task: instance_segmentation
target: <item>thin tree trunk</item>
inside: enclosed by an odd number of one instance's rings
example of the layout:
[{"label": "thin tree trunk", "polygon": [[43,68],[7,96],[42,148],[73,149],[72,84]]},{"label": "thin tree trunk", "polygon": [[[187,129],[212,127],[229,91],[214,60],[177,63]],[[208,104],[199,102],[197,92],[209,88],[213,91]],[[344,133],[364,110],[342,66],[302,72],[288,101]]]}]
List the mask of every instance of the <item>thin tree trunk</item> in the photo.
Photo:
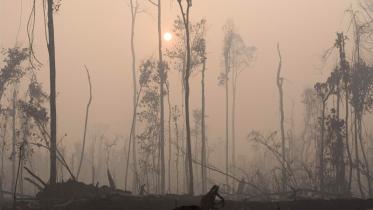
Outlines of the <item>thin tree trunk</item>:
[{"label": "thin tree trunk", "polygon": [[359,128],[358,127],[359,133],[359,137],[360,145],[363,157],[366,170],[365,174],[366,176],[368,187],[368,194],[370,199],[372,197],[372,193],[371,182],[369,162],[367,157],[363,143],[362,130],[362,115],[360,115],[358,120],[358,124]]},{"label": "thin tree trunk", "polygon": [[[349,82],[345,81],[345,92],[346,90],[345,97],[345,141],[348,158],[350,167],[349,168],[349,174],[348,189],[349,193],[351,190],[352,174],[353,166],[353,162],[352,157],[349,140],[349,96],[348,83]],[[346,74],[348,74],[347,72],[347,68],[346,70]]]},{"label": "thin tree trunk", "polygon": [[162,44],[162,19],[161,0],[158,0],[158,32],[159,56],[160,88],[160,160],[161,164],[160,162],[161,190],[161,194],[165,194],[165,162],[164,151],[165,147],[164,134],[164,90],[165,76],[163,59]]},{"label": "thin tree trunk", "polygon": [[[176,158],[176,192],[178,195],[179,191],[179,157],[180,153],[179,136],[178,125],[177,120],[179,119],[175,117],[174,123],[175,125],[176,141],[176,147],[177,151]],[[176,112],[176,108],[175,106],[175,110]]]},{"label": "thin tree trunk", "polygon": [[82,148],[79,164],[77,173],[76,178],[78,181],[80,173],[84,158],[85,148],[86,142],[87,124],[88,126],[89,111],[92,100],[92,87],[90,74],[88,69],[85,65],[85,68],[87,75],[89,86],[89,99],[86,108],[85,122],[84,129],[83,137]]},{"label": "thin tree trunk", "polygon": [[320,183],[320,190],[323,197],[324,193],[324,142],[325,124],[325,116],[326,102],[323,98],[322,104],[322,108],[321,125],[321,131],[320,150],[320,161],[319,165],[320,165],[319,171]]},{"label": "thin tree trunk", "polygon": [[[198,148],[199,132],[199,127],[198,123],[195,122],[194,124],[195,126],[195,131],[194,135],[195,139],[194,150],[195,151],[193,155],[192,153],[192,158],[197,161],[199,156],[197,151],[201,151]],[[196,175],[194,179],[196,180],[193,180],[197,183],[199,183],[199,167],[194,165],[193,166],[193,170]]]},{"label": "thin tree trunk", "polygon": [[355,148],[355,156],[357,165],[356,166],[356,172],[358,185],[360,193],[362,198],[365,198],[365,194],[363,189],[362,186],[361,180],[360,161],[359,155],[358,133],[358,114],[356,109],[355,111],[354,120],[354,124]]},{"label": "thin tree trunk", "polygon": [[[232,70],[232,114],[231,130],[232,142],[232,162],[231,173],[234,174],[234,170],[236,169],[236,137],[235,139],[236,129],[235,125],[236,123],[236,101],[237,87],[238,73],[235,67],[233,67]],[[232,179],[232,192],[235,192],[234,185],[235,187],[235,180]]]},{"label": "thin tree trunk", "polygon": [[205,122],[205,115],[206,117],[205,110],[205,78],[206,62],[206,58],[203,58],[202,76],[201,83],[202,91],[202,110],[201,129],[201,137],[202,141],[201,152],[201,170],[202,190],[202,194],[205,194],[207,190],[207,186],[206,165],[206,141]]},{"label": "thin tree trunk", "polygon": [[[16,146],[17,142],[16,137],[16,107],[17,93],[16,89],[15,88],[13,92],[13,96],[12,119],[12,152],[11,156],[12,162],[12,180],[11,189],[15,189],[16,167]],[[14,193],[13,191],[12,193]]]},{"label": "thin tree trunk", "polygon": [[168,164],[168,193],[171,193],[171,168],[172,146],[171,148],[172,144],[171,136],[172,138],[171,127],[172,109],[171,105],[170,94],[170,88],[168,83],[166,83],[167,93],[168,111],[169,111],[168,116],[168,141],[169,139],[168,146],[168,151],[169,155]]},{"label": "thin tree trunk", "polygon": [[132,149],[132,154],[134,171],[133,182],[133,190],[136,190],[138,185],[137,170],[137,148],[136,134],[137,114],[137,87],[136,66],[136,55],[134,37],[135,39],[135,28],[138,9],[138,4],[137,0],[136,1],[135,6],[133,0],[130,0],[131,12],[131,47],[132,65],[132,69],[133,91],[133,124],[131,132],[132,134],[132,142],[133,140]]},{"label": "thin tree trunk", "polygon": [[186,33],[186,39],[187,47],[186,45],[187,57],[186,68],[184,81],[185,87],[185,111],[186,133],[186,138],[187,152],[189,179],[189,185],[188,194],[190,195],[194,195],[193,171],[192,160],[191,137],[190,123],[189,108],[189,80],[191,69],[191,49],[190,36],[189,21],[189,17],[190,9],[192,5],[191,0],[186,0],[187,4],[186,12],[185,13],[181,1],[178,1],[182,15]]},{"label": "thin tree trunk", "polygon": [[[283,90],[283,79],[281,76],[282,62],[282,58],[279,44],[278,43],[277,47],[279,58],[279,64],[277,74],[277,85],[279,92],[279,101],[280,121],[281,140],[282,156],[282,160],[285,164],[286,160],[286,156],[285,151],[286,153],[285,144],[285,138],[284,123],[284,119]],[[286,171],[285,167],[282,167],[282,191],[286,193],[287,186],[287,182]]]},{"label": "thin tree trunk", "polygon": [[95,136],[95,137],[92,144],[91,145],[91,159],[92,163],[91,168],[91,181],[92,185],[95,185],[96,174],[95,165],[95,148],[97,136]]},{"label": "thin tree trunk", "polygon": [[5,147],[6,135],[7,127],[8,115],[5,116],[4,127],[3,127],[4,129],[2,138],[1,153],[1,160],[0,183],[0,210],[2,210],[3,206],[3,197],[4,199],[3,192],[4,174],[4,165]]},{"label": "thin tree trunk", "polygon": [[[349,145],[349,128],[348,124],[349,116],[349,99],[348,78],[348,69],[345,52],[345,38],[343,33],[338,33],[337,44],[339,47],[340,60],[340,64],[342,75],[342,79],[344,83],[345,95],[345,142],[349,163],[350,167],[349,168],[350,173],[349,174],[348,191],[352,190],[351,189],[352,166],[353,165],[352,160],[351,153]],[[343,167],[341,169],[341,176],[340,178],[343,182],[342,186],[342,190],[345,191],[346,185],[345,165],[344,161],[344,157],[345,156],[341,157]],[[339,118],[339,104],[340,100],[338,100],[338,120]],[[340,98],[340,88],[338,88],[338,95]],[[343,150],[343,142],[341,142],[342,149]],[[344,151],[341,152],[342,156],[344,153]]]},{"label": "thin tree trunk", "polygon": [[52,0],[47,0],[48,8],[48,52],[49,56],[50,78],[50,129],[51,133],[50,146],[50,181],[49,179],[50,184],[56,183],[57,179],[57,168],[56,161],[57,157],[56,153],[57,149],[57,125],[56,102],[56,73],[55,50],[54,30],[53,9],[54,4]]},{"label": "thin tree trunk", "polygon": [[[125,173],[125,191],[127,190],[128,172],[129,165],[130,159],[130,154],[132,141],[134,133],[132,132],[133,130],[134,123],[136,116],[137,113],[133,113],[130,132],[128,143],[128,148],[126,164]],[[142,91],[142,86],[140,86],[140,89],[138,93],[137,94],[136,102],[135,107],[137,107],[139,103],[140,96]],[[137,176],[137,172],[135,175],[136,176],[136,180],[138,180]]]},{"label": "thin tree trunk", "polygon": [[[185,99],[186,98],[182,97],[181,112],[182,122],[181,139],[181,148],[184,152],[185,150],[186,145],[185,134],[186,127],[185,124],[185,115],[183,110],[185,110]],[[184,154],[183,152],[182,160],[184,171],[183,175],[182,192],[184,192],[185,194],[187,187],[189,178],[188,175],[188,163],[186,155],[186,153]],[[185,95],[185,86],[184,81],[185,69],[183,68],[184,69],[182,75],[181,74],[182,86],[182,91],[181,91],[183,97]]]},{"label": "thin tree trunk", "polygon": [[[22,130],[23,134],[22,139],[22,144],[20,150],[19,159],[20,157],[19,164],[19,169],[18,167],[19,175],[19,186],[18,184],[19,192],[22,194],[24,194],[24,181],[23,176],[24,162],[26,158],[26,148],[28,144],[27,139],[30,135],[28,127],[29,122],[29,118],[25,118],[22,125]],[[30,102],[32,104],[33,99],[31,99]],[[31,165],[31,162],[30,163]]]},{"label": "thin tree trunk", "polygon": [[232,166],[234,170],[236,166],[236,145],[235,134],[236,126],[235,128],[236,114],[236,96],[237,90],[236,81],[236,77],[233,85],[232,94],[232,125],[231,129],[232,141]]},{"label": "thin tree trunk", "polygon": [[[225,155],[226,157],[225,158],[226,174],[229,174],[229,82],[228,77],[230,70],[230,62],[231,64],[230,57],[230,50],[226,52],[225,57],[225,110],[225,139],[226,143],[225,147],[226,147]],[[226,191],[228,192],[229,188],[229,177],[227,176],[225,176]]]}]

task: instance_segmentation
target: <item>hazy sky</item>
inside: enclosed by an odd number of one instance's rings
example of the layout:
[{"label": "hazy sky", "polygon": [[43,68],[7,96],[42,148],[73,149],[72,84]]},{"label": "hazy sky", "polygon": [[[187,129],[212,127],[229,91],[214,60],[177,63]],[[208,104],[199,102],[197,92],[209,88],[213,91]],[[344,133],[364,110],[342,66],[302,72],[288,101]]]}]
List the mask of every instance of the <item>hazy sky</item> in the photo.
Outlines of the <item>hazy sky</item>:
[{"label": "hazy sky", "polygon": [[[348,15],[344,12],[353,4],[353,0],[194,0],[191,15],[194,21],[205,17],[208,23],[207,40],[208,44],[207,87],[207,106],[209,137],[212,145],[217,144],[219,137],[224,137],[224,89],[217,86],[217,77],[221,71],[223,34],[222,27],[228,18],[234,20],[238,30],[247,44],[256,46],[258,50],[258,57],[252,68],[245,71],[240,77],[237,107],[237,140],[245,143],[247,133],[254,128],[266,131],[277,129],[278,121],[278,98],[275,79],[278,62],[276,43],[280,42],[283,55],[283,75],[285,79],[285,97],[287,121],[289,119],[293,99],[297,113],[301,113],[301,96],[304,88],[311,87],[318,80],[325,77],[321,74],[321,56],[328,49],[333,46],[337,31],[345,31],[348,24]],[[108,124],[115,133],[126,135],[129,130],[132,106],[132,84],[130,50],[130,11],[127,0],[63,0],[60,10],[55,16],[58,101],[58,134],[68,133],[67,141],[81,140],[85,108],[88,98],[88,85],[83,65],[87,65],[91,72],[93,87],[93,99],[89,124],[91,128],[97,123]],[[150,56],[157,57],[157,40],[156,9],[145,0],[138,1],[146,12],[139,14],[136,30],[136,45],[138,62]],[[0,47],[14,47],[21,11],[21,0],[0,0]],[[37,0],[36,36],[35,45],[37,55],[45,64],[38,74],[43,82],[45,90],[48,90],[47,52],[44,36],[41,4],[41,0]],[[179,11],[175,0],[164,0],[163,9],[163,31],[171,31],[172,23]],[[25,29],[31,1],[23,1],[21,27],[18,41],[24,45],[28,43]],[[192,103],[193,109],[200,106],[200,96],[199,75],[191,79]],[[173,104],[180,103],[179,94],[173,94],[171,99]],[[177,86],[179,82],[178,77],[171,77],[173,86]],[[323,74],[327,75],[330,69],[326,68]],[[168,48],[173,42],[164,45]],[[297,114],[297,120],[302,120]],[[332,57],[331,63],[335,62]]]}]

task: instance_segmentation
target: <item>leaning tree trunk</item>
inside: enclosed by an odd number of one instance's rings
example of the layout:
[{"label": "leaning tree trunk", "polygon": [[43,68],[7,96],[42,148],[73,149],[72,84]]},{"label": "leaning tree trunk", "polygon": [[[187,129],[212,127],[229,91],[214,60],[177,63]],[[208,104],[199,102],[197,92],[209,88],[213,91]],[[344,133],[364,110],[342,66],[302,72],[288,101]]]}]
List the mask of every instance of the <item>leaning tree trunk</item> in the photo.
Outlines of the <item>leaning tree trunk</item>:
[{"label": "leaning tree trunk", "polygon": [[76,177],[77,181],[78,180],[83,162],[84,158],[85,149],[86,143],[86,137],[88,122],[89,115],[89,111],[92,100],[92,87],[90,74],[88,69],[85,65],[85,68],[87,75],[89,86],[89,99],[86,108],[85,122],[83,136],[82,148],[80,158],[78,169]]},{"label": "leaning tree trunk", "polygon": [[56,150],[57,152],[57,131],[56,98],[56,72],[55,51],[54,28],[53,12],[54,8],[53,0],[47,0],[48,8],[48,52],[49,56],[50,78],[50,181],[49,179],[50,184],[56,183],[57,179]]}]

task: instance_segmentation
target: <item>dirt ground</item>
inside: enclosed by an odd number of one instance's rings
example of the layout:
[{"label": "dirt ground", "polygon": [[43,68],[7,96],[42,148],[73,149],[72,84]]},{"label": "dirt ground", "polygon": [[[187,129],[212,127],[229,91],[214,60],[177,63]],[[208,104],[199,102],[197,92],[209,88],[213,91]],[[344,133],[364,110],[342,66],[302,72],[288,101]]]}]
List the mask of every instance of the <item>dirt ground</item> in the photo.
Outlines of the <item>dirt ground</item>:
[{"label": "dirt ground", "polygon": [[[52,209],[60,210],[64,209],[69,210],[171,210],[178,206],[191,205],[198,205],[199,199],[198,197],[166,196],[161,197],[155,196],[146,196],[142,197],[136,196],[117,197],[113,196],[114,197],[96,198],[84,200],[67,201],[59,204],[53,203],[45,203],[41,205],[34,202],[19,202],[17,206],[17,210],[29,210],[33,209],[37,210]],[[373,209],[373,200],[361,200],[355,199],[353,200],[308,200],[296,201],[274,202],[262,202],[240,201],[227,201],[225,206],[221,210],[366,210]],[[10,202],[6,209],[12,209]]]},{"label": "dirt ground", "polygon": [[[37,194],[36,198],[25,200],[17,200],[16,207],[17,210],[172,210],[179,206],[199,205],[201,197],[197,197],[174,195],[156,196],[158,195],[136,196],[124,191],[112,189],[108,187],[98,187],[76,182],[67,182],[48,186],[43,190]],[[348,199],[322,200],[304,200],[273,202],[267,201],[253,201],[245,200],[235,201],[227,199],[226,204],[221,210],[368,210],[373,209],[373,200]],[[12,201],[9,201],[4,209],[13,209]]]}]

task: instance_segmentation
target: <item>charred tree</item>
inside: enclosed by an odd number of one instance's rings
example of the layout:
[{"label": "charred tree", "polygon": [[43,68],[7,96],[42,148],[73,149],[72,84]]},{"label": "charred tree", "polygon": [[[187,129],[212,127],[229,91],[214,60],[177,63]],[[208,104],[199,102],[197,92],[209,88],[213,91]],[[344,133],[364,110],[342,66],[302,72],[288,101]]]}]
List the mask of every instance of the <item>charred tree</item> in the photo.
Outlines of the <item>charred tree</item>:
[{"label": "charred tree", "polygon": [[178,110],[177,106],[174,106],[172,110],[172,117],[174,124],[175,129],[176,145],[176,158],[175,162],[176,168],[176,192],[178,195],[179,191],[179,158],[181,154],[180,153],[179,133],[178,120],[180,116],[179,110]]},{"label": "charred tree", "polygon": [[16,168],[16,146],[17,142],[16,125],[16,111],[17,91],[15,88],[13,92],[13,96],[12,105],[13,105],[12,110],[12,150],[11,154],[12,166],[12,180],[11,189],[15,189]]},{"label": "charred tree", "polygon": [[185,91],[184,95],[185,105],[185,112],[186,134],[186,146],[187,152],[186,154],[188,162],[189,185],[188,192],[189,195],[194,195],[193,171],[192,160],[191,137],[190,119],[189,100],[190,89],[189,84],[189,79],[191,71],[191,49],[190,30],[189,25],[190,27],[190,9],[192,6],[192,0],[186,0],[186,7],[185,11],[182,2],[182,0],[178,0],[178,2],[182,16],[185,28],[186,40],[186,49],[187,53],[186,66],[184,78],[184,85]]},{"label": "charred tree", "polygon": [[163,194],[165,193],[165,153],[164,148],[165,150],[164,125],[164,89],[165,79],[164,64],[163,60],[162,41],[162,15],[161,0],[158,0],[158,37],[159,64],[160,86],[160,138],[160,174],[161,182],[160,180],[161,187],[160,191],[162,195]]},{"label": "charred tree", "polygon": [[331,94],[328,83],[318,83],[315,85],[315,89],[317,93],[317,94],[320,98],[322,103],[322,108],[320,120],[321,134],[321,138],[319,144],[319,169],[318,173],[319,179],[319,188],[322,196],[324,196],[325,188],[324,178],[325,170],[325,160],[324,156],[325,148],[325,120],[326,116],[325,115],[327,102],[330,95]]},{"label": "charred tree", "polygon": [[[344,98],[345,106],[345,118],[344,122],[345,130],[345,145],[347,153],[349,164],[349,169],[350,173],[349,176],[349,180],[351,180],[353,164],[350,147],[349,138],[349,95],[350,91],[349,90],[349,65],[346,60],[345,47],[345,37],[343,33],[337,33],[337,41],[336,45],[339,49],[340,61],[341,77],[345,94],[345,100]],[[340,142],[343,152],[341,153],[343,162],[341,162],[341,166],[337,172],[337,180],[338,186],[342,187],[341,191],[345,192],[349,192],[351,189],[351,181],[348,182],[348,184],[346,187],[346,179],[344,159],[344,149],[343,142]],[[337,111],[337,112],[339,116],[339,111]]]},{"label": "charred tree", "polygon": [[[132,65],[133,99],[133,122],[132,128],[130,132],[132,133],[130,141],[133,141],[132,146],[132,155],[134,172],[133,175],[133,190],[137,189],[138,184],[137,171],[137,144],[136,135],[137,113],[137,88],[136,67],[136,62],[135,37],[135,30],[136,20],[139,8],[138,1],[136,0],[130,0],[131,18],[131,36],[130,40],[131,44],[131,51]],[[129,153],[130,151],[130,147],[128,151]]]},{"label": "charred tree", "polygon": [[55,48],[54,25],[54,20],[53,16],[54,8],[54,0],[48,0],[47,3],[48,8],[47,12],[48,24],[48,44],[47,42],[49,59],[50,81],[50,181],[49,179],[50,184],[56,183],[57,179],[57,162],[56,164],[57,157],[56,153],[57,149],[57,125],[56,102],[56,61]]},{"label": "charred tree", "polygon": [[[233,23],[229,22],[224,26],[225,33],[224,42],[223,54],[224,58],[224,73],[221,73],[220,77],[219,78],[219,85],[224,85],[225,89],[225,142],[226,146],[225,150],[225,164],[226,168],[225,169],[225,173],[228,174],[229,172],[229,117],[229,76],[231,69],[232,51],[233,39],[234,27]],[[229,178],[227,175],[226,178],[225,182],[227,190],[229,187]]]},{"label": "charred tree", "polygon": [[171,130],[172,112],[171,102],[170,95],[170,86],[168,82],[166,82],[167,95],[168,111],[168,193],[171,193],[171,168],[172,150],[172,134]]},{"label": "charred tree", "polygon": [[[279,63],[277,73],[277,85],[279,93],[279,102],[280,122],[281,142],[281,149],[282,161],[286,163],[286,149],[285,140],[284,117],[283,92],[283,78],[281,77],[282,63],[282,58],[280,49],[280,45],[278,43],[277,48],[279,59]],[[287,181],[286,168],[282,166],[282,190],[284,193],[287,189]]]},{"label": "charred tree", "polygon": [[207,151],[206,138],[205,121],[206,113],[205,90],[205,80],[206,62],[206,58],[203,58],[202,75],[201,84],[202,100],[201,98],[202,103],[202,107],[201,132],[201,138],[202,142],[201,151],[201,169],[202,189],[202,193],[206,193],[207,189],[207,172],[206,168],[207,164]]},{"label": "charred tree", "polygon": [[89,114],[89,111],[92,100],[92,87],[90,74],[88,69],[85,65],[85,68],[87,75],[89,86],[89,97],[88,102],[86,107],[85,122],[83,136],[82,149],[79,164],[77,173],[76,178],[77,180],[79,177],[80,173],[84,158],[85,147],[86,143],[86,137]]}]

